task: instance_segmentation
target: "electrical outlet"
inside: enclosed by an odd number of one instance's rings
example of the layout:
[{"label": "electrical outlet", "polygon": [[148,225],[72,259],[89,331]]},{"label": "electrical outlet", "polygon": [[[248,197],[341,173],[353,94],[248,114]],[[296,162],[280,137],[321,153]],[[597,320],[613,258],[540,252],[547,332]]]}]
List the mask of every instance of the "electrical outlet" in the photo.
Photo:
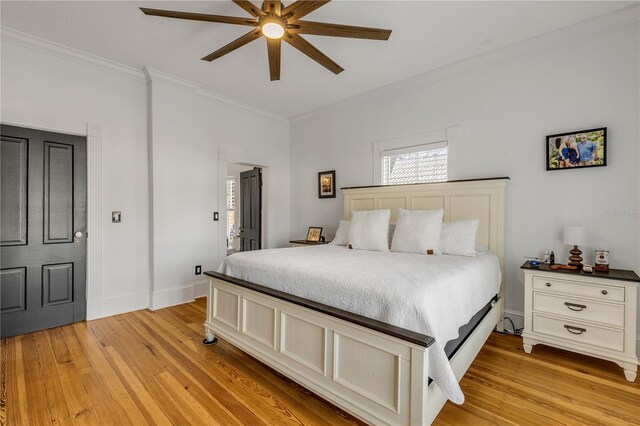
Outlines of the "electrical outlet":
[{"label": "electrical outlet", "polygon": [[202,269],[201,265],[196,265],[195,268],[195,275],[200,275],[202,273]]}]

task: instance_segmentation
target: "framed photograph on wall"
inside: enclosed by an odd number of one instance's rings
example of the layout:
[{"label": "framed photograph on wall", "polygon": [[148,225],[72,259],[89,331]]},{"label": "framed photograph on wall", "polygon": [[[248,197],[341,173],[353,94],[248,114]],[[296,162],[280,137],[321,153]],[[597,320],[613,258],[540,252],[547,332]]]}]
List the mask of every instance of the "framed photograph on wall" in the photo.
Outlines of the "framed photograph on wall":
[{"label": "framed photograph on wall", "polygon": [[320,199],[325,198],[336,198],[336,189],[335,174],[335,170],[333,171],[318,172],[318,194]]},{"label": "framed photograph on wall", "polygon": [[565,133],[546,136],[546,170],[557,170],[605,166],[607,165],[607,127]]},{"label": "framed photograph on wall", "polygon": [[306,241],[313,242],[320,242],[323,228],[321,227],[309,227],[307,236]]}]

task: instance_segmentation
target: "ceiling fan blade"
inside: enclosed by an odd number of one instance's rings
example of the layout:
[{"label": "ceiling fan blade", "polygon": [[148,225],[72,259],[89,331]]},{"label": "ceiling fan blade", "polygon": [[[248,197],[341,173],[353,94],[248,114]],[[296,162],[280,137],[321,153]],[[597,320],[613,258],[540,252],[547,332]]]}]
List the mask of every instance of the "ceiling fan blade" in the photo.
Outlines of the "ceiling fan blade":
[{"label": "ceiling fan blade", "polygon": [[210,22],[232,24],[238,25],[253,26],[255,27],[259,25],[258,21],[252,18],[243,18],[214,15],[166,10],[144,8],[140,8],[142,12],[146,15],[189,20]]},{"label": "ceiling fan blade", "polygon": [[298,0],[283,9],[281,13],[281,16],[287,19],[291,22],[295,21],[303,17],[326,4],[331,0]]},{"label": "ceiling fan blade", "polygon": [[267,42],[267,46],[269,62],[270,76],[271,81],[280,80],[281,48],[281,39],[271,39],[265,37]]},{"label": "ceiling fan blade", "polygon": [[243,9],[250,14],[255,17],[266,16],[265,12],[255,5],[250,1],[246,0],[233,0],[234,3]]},{"label": "ceiling fan blade", "polygon": [[297,34],[284,34],[286,35],[282,38],[294,47],[331,71],[335,74],[340,74],[344,69],[320,51],[299,35]]},{"label": "ceiling fan blade", "polygon": [[206,56],[201,59],[210,62],[247,44],[261,37],[262,35],[261,30],[262,29],[258,28],[233,41],[225,46]]},{"label": "ceiling fan blade", "polygon": [[287,30],[293,33],[326,36],[363,39],[384,40],[388,40],[392,30],[363,27],[326,23],[306,21],[298,21]]},{"label": "ceiling fan blade", "polygon": [[280,16],[281,14],[281,1],[279,0],[274,1],[272,0],[265,0],[263,3],[264,11],[267,14],[272,13],[276,16]]}]

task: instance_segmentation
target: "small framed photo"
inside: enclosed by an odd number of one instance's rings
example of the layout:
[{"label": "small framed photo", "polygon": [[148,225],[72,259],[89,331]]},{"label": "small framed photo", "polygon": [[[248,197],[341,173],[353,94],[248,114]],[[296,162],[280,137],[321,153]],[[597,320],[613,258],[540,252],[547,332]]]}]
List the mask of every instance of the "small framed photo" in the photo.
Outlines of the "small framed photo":
[{"label": "small framed photo", "polygon": [[607,166],[607,127],[552,135],[546,136],[546,170],[557,170],[604,166]]},{"label": "small framed photo", "polygon": [[309,227],[308,232],[306,239],[306,241],[313,242],[320,242],[323,228],[321,227]]},{"label": "small framed photo", "polygon": [[327,171],[318,173],[318,193],[320,199],[325,198],[336,198],[335,170],[333,171]]}]

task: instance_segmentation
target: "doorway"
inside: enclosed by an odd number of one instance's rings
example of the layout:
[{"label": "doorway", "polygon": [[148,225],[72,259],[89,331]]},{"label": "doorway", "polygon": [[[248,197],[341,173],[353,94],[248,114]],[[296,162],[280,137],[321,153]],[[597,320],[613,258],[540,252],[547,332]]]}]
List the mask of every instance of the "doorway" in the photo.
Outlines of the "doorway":
[{"label": "doorway", "polygon": [[262,172],[261,168],[250,165],[235,163],[227,163],[226,192],[226,223],[227,255],[240,251],[249,251],[262,249]]},{"label": "doorway", "polygon": [[3,338],[80,321],[86,319],[86,210],[87,200],[86,137],[76,136],[2,125],[0,142],[1,156],[0,283],[1,319],[0,334]]}]

